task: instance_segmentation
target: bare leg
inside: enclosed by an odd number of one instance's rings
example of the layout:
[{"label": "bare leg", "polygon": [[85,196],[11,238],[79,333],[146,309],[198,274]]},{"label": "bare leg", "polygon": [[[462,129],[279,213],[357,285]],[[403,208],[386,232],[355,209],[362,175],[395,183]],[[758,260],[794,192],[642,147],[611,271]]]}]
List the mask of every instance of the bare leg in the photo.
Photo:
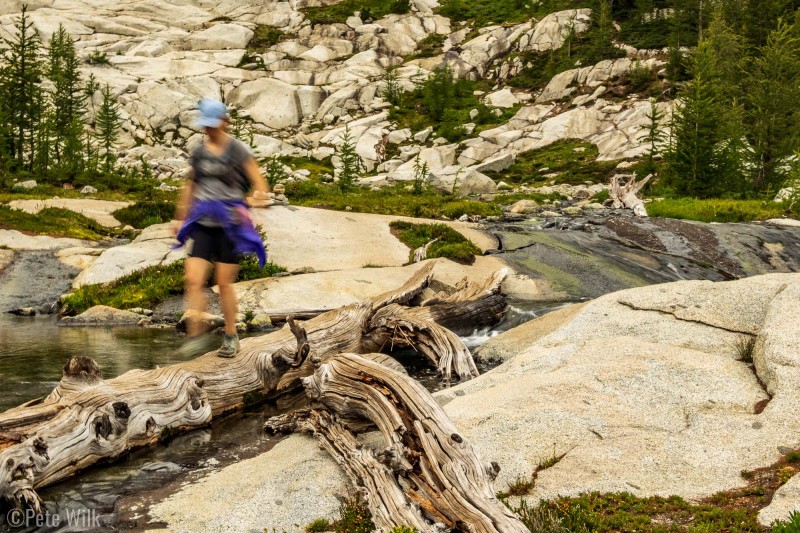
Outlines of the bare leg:
[{"label": "bare leg", "polygon": [[221,306],[225,323],[225,330],[226,334],[236,334],[236,327],[237,303],[235,291],[233,287],[237,277],[240,265],[236,264],[216,263],[215,268],[215,274],[219,292]]},{"label": "bare leg", "polygon": [[199,315],[205,312],[207,303],[206,301],[205,286],[210,274],[211,267],[211,263],[203,259],[191,257],[186,259],[185,264],[185,305],[190,314],[187,318],[187,336],[192,337],[203,333],[202,323],[199,319]]}]

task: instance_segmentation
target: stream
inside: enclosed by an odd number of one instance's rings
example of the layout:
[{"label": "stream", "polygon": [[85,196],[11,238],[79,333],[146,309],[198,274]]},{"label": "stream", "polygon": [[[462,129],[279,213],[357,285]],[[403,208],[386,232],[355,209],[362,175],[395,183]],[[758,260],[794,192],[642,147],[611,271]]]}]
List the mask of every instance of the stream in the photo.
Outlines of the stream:
[{"label": "stream", "polygon": [[[183,340],[173,329],[117,327],[59,327],[54,316],[19,317],[6,313],[9,309],[23,307],[45,308],[69,288],[76,271],[62,265],[48,252],[26,252],[17,255],[15,261],[0,276],[0,381],[3,393],[0,397],[0,411],[49,393],[58,383],[63,365],[74,355],[89,356],[99,364],[105,378],[113,378],[133,368],[149,369],[183,360],[174,352]],[[173,438],[157,446],[135,451],[109,465],[92,468],[73,478],[40,491],[49,515],[61,519],[31,529],[11,528],[0,519],[0,531],[87,531],[120,527],[136,529],[136,520],[117,515],[118,502],[125,500],[146,509],[148,502],[157,501],[186,482],[190,482],[226,465],[265,452],[282,437],[265,435],[262,429],[267,418],[286,411],[279,402],[266,404],[244,413],[216,421],[209,427]],[[563,302],[510,302],[510,310],[502,323],[491,329],[478,330],[462,338],[471,349],[477,348],[494,335],[562,306]],[[432,392],[446,386],[439,380],[435,369],[416,353],[405,351],[395,354],[412,374]],[[479,364],[482,373],[491,367]]]}]

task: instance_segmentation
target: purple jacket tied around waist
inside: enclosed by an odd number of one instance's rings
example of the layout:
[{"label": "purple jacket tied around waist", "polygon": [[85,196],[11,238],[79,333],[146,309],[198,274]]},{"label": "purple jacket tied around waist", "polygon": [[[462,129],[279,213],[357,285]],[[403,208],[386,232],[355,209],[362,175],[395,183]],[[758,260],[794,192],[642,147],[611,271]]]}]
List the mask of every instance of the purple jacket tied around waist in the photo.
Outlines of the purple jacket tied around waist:
[{"label": "purple jacket tied around waist", "polygon": [[251,223],[245,220],[238,224],[234,221],[232,214],[236,208],[249,208],[244,201],[224,202],[220,200],[204,200],[202,201],[195,201],[187,217],[177,235],[178,244],[174,245],[173,250],[182,247],[190,237],[193,230],[202,218],[207,217],[221,224],[226,235],[234,244],[236,254],[255,253],[259,260],[259,265],[263,268],[266,262],[266,251],[261,237]]}]

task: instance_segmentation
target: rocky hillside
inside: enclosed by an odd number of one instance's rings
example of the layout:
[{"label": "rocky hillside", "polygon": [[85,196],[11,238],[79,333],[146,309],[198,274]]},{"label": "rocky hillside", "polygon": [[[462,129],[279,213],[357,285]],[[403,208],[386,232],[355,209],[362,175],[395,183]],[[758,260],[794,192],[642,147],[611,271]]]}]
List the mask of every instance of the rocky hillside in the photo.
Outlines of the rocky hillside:
[{"label": "rocky hillside", "polygon": [[[495,191],[498,180],[486,175],[509,168],[519,154],[565,139],[581,139],[598,145],[598,160],[627,160],[646,152],[642,129],[648,124],[651,102],[619,85],[633,69],[654,79],[663,62],[649,53],[626,47],[622,58],[581,66],[557,75],[541,89],[513,88],[506,82],[525,73],[534,54],[557,48],[589,27],[590,9],[567,10],[515,25],[475,27],[439,16],[436,0],[412,0],[407,14],[390,14],[374,20],[353,15],[338,23],[312,23],[307,16],[310,7],[320,20],[320,0],[248,2],[244,0],[221,2],[140,2],[133,8],[124,3],[38,0],[29,3],[31,21],[45,43],[61,23],[77,42],[85,76],[110,85],[123,108],[124,133],[121,145],[124,162],[137,163],[144,157],[163,179],[180,177],[186,166],[186,154],[202,137],[192,126],[193,108],[201,97],[221,97],[242,116],[258,157],[278,155],[326,161],[341,143],[346,127],[368,174],[363,183],[375,186],[414,179],[414,166],[426,163],[432,183],[442,190],[466,193]],[[399,120],[387,99],[387,71],[393,88],[409,91],[444,63],[461,78],[476,81],[465,112],[474,123],[459,123],[459,142],[451,142],[414,122]],[[0,36],[10,36],[22,2],[12,1],[0,5]],[[288,176],[288,180],[306,180],[307,171]]]}]

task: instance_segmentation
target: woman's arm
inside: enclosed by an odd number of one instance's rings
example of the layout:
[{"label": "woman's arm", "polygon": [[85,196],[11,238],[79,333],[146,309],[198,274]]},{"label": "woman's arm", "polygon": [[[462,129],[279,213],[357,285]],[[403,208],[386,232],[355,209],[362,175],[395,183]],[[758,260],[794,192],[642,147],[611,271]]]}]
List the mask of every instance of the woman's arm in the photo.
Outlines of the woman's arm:
[{"label": "woman's arm", "polygon": [[193,198],[194,186],[194,179],[193,170],[190,170],[190,174],[186,184],[183,187],[179,199],[174,218],[178,223],[174,225],[174,230],[177,234],[180,225],[187,215]]},{"label": "woman's arm", "polygon": [[265,179],[254,157],[249,156],[244,165],[244,169],[250,182],[253,193],[252,197],[248,199],[248,203],[254,207],[258,207],[258,203],[262,202],[268,198],[268,193],[270,193],[270,188]]}]

